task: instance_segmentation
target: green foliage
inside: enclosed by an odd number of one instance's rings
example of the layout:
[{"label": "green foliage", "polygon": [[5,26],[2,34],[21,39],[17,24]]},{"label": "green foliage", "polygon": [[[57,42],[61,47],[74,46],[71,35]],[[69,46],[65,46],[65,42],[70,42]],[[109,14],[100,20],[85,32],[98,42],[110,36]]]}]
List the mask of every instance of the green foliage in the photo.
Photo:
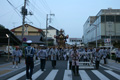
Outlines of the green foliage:
[{"label": "green foliage", "polygon": [[0,29],[5,29],[5,27],[4,26],[0,24]]}]

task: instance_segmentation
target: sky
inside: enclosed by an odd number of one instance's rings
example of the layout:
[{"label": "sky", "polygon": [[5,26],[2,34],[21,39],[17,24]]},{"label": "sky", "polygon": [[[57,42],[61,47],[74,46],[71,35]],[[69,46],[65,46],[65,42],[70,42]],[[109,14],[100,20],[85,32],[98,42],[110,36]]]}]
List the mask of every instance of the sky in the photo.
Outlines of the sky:
[{"label": "sky", "polygon": [[[51,16],[51,23],[49,22],[48,24],[54,27],[59,30],[62,29],[65,31],[65,35],[69,35],[69,38],[82,38],[83,34],[83,26],[86,21],[87,20],[89,16],[96,16],[98,12],[102,9],[106,9],[110,8],[115,9],[120,9],[120,0],[28,0],[26,8],[27,8],[28,12],[32,12],[34,14],[32,15],[27,15],[25,20],[26,22],[27,23],[38,28],[45,29],[46,27],[46,14],[55,14],[55,16]],[[6,27],[4,28],[12,29],[21,25],[22,25],[22,16],[20,12],[21,12],[21,8],[24,4],[24,0],[0,0],[0,24],[1,24]],[[50,20],[50,15],[48,17]]]}]

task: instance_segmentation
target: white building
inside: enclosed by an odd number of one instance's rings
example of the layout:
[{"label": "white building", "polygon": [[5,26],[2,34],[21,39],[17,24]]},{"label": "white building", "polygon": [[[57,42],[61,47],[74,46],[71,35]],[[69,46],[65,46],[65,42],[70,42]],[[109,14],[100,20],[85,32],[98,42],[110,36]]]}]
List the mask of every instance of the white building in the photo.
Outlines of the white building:
[{"label": "white building", "polygon": [[[50,25],[47,29],[47,38],[51,38],[54,39],[54,45],[57,45],[56,38],[54,38],[55,34],[57,36],[59,34],[59,30],[58,30],[55,28],[51,26]],[[46,29],[43,29],[43,30],[46,36]]]},{"label": "white building", "polygon": [[82,38],[69,38],[69,41],[71,45],[83,46],[82,42]]},{"label": "white building", "polygon": [[102,46],[106,44],[105,41],[105,39],[110,39],[111,37],[111,41],[109,43],[111,42],[111,45],[114,45],[116,43],[120,43],[120,9],[114,9],[108,8],[110,9],[101,9],[97,15],[95,16],[90,16],[85,23],[83,27],[83,36],[84,40],[83,40],[85,44],[91,45],[90,44],[95,46],[96,45],[97,47],[102,45]]}]

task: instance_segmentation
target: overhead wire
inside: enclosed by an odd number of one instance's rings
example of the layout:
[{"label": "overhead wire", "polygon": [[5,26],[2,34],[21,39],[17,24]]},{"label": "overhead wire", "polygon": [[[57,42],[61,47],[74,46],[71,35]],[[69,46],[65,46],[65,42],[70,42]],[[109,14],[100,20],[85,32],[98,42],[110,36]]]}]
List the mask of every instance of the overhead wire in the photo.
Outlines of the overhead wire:
[{"label": "overhead wire", "polygon": [[[41,23],[38,18],[34,15],[31,16],[35,16],[34,17],[39,24],[41,25]],[[31,10],[29,6],[28,8]]]},{"label": "overhead wire", "polygon": [[[44,16],[44,13],[43,12],[41,12],[42,9],[41,9],[37,6],[37,3],[36,6],[32,4],[32,2],[29,3],[40,12],[39,14],[41,13],[42,16],[39,16],[42,17],[44,19],[43,15]],[[37,7],[36,7],[37,6]]]},{"label": "overhead wire", "polygon": [[12,3],[8,0],[6,1],[12,6],[15,11],[20,17],[21,19],[21,15],[16,11],[18,11],[17,8],[14,7]]},{"label": "overhead wire", "polygon": [[48,5],[46,1],[45,3],[45,0],[38,0],[42,2],[41,3],[46,10],[46,11],[48,14],[51,10]]},{"label": "overhead wire", "polygon": [[[9,10],[9,11],[0,16],[1,17],[2,17],[11,12],[11,10]],[[17,7],[15,9],[19,8],[21,5],[24,5],[22,4]]]}]

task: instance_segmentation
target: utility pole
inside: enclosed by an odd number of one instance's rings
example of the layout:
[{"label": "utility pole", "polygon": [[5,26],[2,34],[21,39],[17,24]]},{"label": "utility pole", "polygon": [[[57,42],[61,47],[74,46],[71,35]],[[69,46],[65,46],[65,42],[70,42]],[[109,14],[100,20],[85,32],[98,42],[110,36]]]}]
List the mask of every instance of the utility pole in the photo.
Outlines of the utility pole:
[{"label": "utility pole", "polygon": [[112,59],[111,52],[112,45],[111,44],[111,40],[112,42],[111,37],[111,26],[112,22],[107,23],[109,24],[109,29],[110,41],[110,59]]},{"label": "utility pole", "polygon": [[23,48],[23,43],[24,31],[25,21],[25,17],[27,14],[26,4],[27,0],[24,0],[24,6],[22,8],[22,13],[23,17],[22,22],[22,38],[21,36],[22,44],[22,50]]},{"label": "utility pole", "polygon": [[46,47],[48,47],[47,35],[47,31],[48,25],[48,13],[46,16]]},{"label": "utility pole", "polygon": [[46,15],[46,37],[45,35],[46,39],[46,47],[48,47],[47,35],[48,25],[48,19],[49,21],[48,16],[50,15],[50,24],[51,22],[51,16],[55,16],[55,14],[51,14],[52,13]]}]

